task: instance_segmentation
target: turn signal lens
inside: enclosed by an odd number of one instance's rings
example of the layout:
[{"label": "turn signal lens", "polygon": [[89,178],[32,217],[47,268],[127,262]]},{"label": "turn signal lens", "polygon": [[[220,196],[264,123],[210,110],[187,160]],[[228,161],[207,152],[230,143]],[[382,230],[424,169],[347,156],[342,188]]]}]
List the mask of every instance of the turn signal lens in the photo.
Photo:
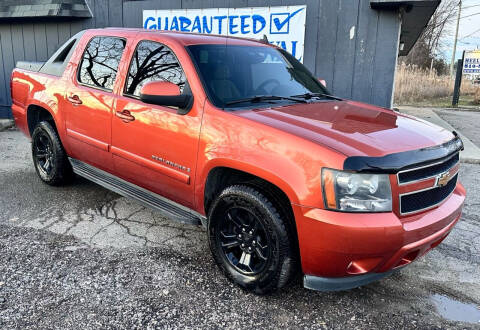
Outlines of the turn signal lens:
[{"label": "turn signal lens", "polygon": [[322,174],[323,189],[324,193],[325,203],[328,207],[328,208],[335,209],[337,208],[336,202],[335,189],[335,180],[333,171],[328,169],[323,169]]}]

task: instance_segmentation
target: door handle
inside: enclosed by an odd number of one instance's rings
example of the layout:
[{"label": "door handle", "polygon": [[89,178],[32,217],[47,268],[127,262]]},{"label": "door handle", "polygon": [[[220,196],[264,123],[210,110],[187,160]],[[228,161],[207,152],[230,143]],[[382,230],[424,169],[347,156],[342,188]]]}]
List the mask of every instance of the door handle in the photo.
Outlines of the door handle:
[{"label": "door handle", "polygon": [[118,111],[116,112],[116,116],[119,118],[125,123],[131,122],[135,120],[135,117],[131,114],[129,110],[124,110],[122,111]]},{"label": "door handle", "polygon": [[78,95],[72,95],[67,97],[67,100],[74,105],[80,105],[82,104],[82,100],[80,99]]}]

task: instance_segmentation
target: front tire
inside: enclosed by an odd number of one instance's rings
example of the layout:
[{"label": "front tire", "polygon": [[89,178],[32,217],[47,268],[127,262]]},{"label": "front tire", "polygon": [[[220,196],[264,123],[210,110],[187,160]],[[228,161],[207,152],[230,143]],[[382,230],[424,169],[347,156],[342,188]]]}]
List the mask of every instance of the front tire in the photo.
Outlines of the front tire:
[{"label": "front tire", "polygon": [[287,219],[278,212],[280,208],[273,203],[259,191],[249,186],[237,185],[227,188],[216,198],[209,213],[208,231],[210,248],[214,259],[218,266],[228,278],[246,290],[259,294],[266,294],[283,287],[290,281],[295,274],[296,269],[295,238]]},{"label": "front tire", "polygon": [[37,124],[32,134],[32,155],[35,168],[38,175],[42,181],[50,185],[57,186],[67,183],[71,180],[73,174],[72,169],[58,135],[56,131],[48,121],[42,121]]}]

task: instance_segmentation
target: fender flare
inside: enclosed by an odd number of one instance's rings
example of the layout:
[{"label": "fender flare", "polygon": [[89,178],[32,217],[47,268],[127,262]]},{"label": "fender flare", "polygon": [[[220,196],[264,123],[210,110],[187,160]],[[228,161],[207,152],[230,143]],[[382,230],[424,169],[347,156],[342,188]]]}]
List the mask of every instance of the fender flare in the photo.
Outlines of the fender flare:
[{"label": "fender flare", "polygon": [[53,119],[58,133],[61,140],[62,144],[64,143],[64,123],[61,117],[61,115],[57,108],[56,111],[52,109],[49,105],[37,99],[35,99],[29,98],[27,103],[26,110],[26,116],[27,124],[28,126],[28,122],[29,108],[33,106],[41,108],[47,111],[51,115]]},{"label": "fender flare", "polygon": [[201,178],[196,184],[195,190],[196,192],[195,196],[196,196],[195,200],[196,208],[204,213],[204,197],[207,180],[210,172],[216,168],[228,168],[246,173],[255,176],[272,184],[279,188],[288,198],[291,204],[300,204],[299,199],[297,194],[290,184],[282,179],[273,172],[256,166],[252,164],[236,160],[224,158],[216,158],[208,162],[199,172],[198,178]]}]

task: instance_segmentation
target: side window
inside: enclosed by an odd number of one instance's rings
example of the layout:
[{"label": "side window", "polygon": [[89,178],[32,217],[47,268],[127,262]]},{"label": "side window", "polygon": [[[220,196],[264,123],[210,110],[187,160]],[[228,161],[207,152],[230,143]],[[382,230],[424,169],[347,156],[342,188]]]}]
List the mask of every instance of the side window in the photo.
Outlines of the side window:
[{"label": "side window", "polygon": [[124,94],[134,96],[139,96],[141,87],[146,83],[152,81],[169,81],[179,86],[182,93],[185,85],[186,79],[184,72],[178,60],[172,50],[166,46],[160,43],[151,41],[141,41],[138,45],[136,50],[132,58],[127,79]]},{"label": "side window", "polygon": [[95,37],[91,39],[84,52],[78,76],[78,81],[84,84],[109,90],[112,90],[123,51],[125,47],[125,40],[113,37]]}]

